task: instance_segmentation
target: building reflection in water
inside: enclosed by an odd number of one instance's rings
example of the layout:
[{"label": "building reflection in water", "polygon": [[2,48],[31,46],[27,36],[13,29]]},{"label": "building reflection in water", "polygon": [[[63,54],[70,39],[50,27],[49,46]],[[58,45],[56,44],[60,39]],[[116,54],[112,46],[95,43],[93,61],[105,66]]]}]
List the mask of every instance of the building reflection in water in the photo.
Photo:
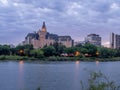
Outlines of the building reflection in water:
[{"label": "building reflection in water", "polygon": [[24,61],[22,60],[20,61],[19,62],[19,87],[22,88],[24,87],[24,80],[23,82],[24,78],[22,77],[24,77],[23,73],[24,74],[23,68],[24,70]]}]

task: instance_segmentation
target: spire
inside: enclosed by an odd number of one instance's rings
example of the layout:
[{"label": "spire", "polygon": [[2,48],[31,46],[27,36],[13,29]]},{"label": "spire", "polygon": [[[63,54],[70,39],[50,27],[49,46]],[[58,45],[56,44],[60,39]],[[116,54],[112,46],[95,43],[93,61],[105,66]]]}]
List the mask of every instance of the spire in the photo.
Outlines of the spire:
[{"label": "spire", "polygon": [[43,22],[42,29],[42,31],[46,32],[47,31],[46,28],[45,22]]}]

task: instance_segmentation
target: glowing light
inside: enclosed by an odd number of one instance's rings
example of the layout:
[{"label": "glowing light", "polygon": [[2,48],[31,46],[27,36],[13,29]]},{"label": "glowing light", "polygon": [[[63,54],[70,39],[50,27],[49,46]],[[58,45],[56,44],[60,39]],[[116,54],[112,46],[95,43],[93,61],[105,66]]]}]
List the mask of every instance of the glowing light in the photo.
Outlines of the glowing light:
[{"label": "glowing light", "polygon": [[99,61],[96,61],[97,66],[99,63]]},{"label": "glowing light", "polygon": [[44,32],[46,32],[46,29],[44,28],[41,30]]},{"label": "glowing light", "polygon": [[18,63],[21,64],[21,65],[25,63],[24,62],[23,60]]},{"label": "glowing light", "polygon": [[76,64],[79,64],[80,62],[81,61],[76,61]]},{"label": "glowing light", "polygon": [[99,55],[99,52],[97,50],[96,55]]},{"label": "glowing light", "polygon": [[18,52],[22,53],[25,51],[21,50]]},{"label": "glowing light", "polygon": [[80,52],[76,51],[75,54],[75,56],[79,56],[80,54]]}]

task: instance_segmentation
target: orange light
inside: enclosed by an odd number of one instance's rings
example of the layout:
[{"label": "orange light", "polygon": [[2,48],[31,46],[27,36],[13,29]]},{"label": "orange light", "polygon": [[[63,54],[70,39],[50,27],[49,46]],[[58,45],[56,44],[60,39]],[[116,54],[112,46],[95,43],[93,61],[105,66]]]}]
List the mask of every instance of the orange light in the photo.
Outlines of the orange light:
[{"label": "orange light", "polygon": [[21,50],[18,52],[22,53],[25,51]]},{"label": "orange light", "polygon": [[99,55],[99,52],[97,50],[96,55]]},{"label": "orange light", "polygon": [[80,54],[80,52],[76,51],[75,54],[75,56],[79,56]]}]

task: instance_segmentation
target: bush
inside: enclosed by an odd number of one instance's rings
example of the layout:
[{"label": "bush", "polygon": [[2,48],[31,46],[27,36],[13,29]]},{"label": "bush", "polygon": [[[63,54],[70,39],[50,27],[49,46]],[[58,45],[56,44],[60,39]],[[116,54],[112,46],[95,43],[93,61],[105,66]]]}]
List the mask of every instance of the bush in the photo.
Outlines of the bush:
[{"label": "bush", "polygon": [[0,58],[0,60],[5,60],[6,59],[4,55],[1,55]]},{"label": "bush", "polygon": [[86,88],[85,89],[86,85],[85,87],[82,81],[81,80],[81,84],[82,90],[120,90],[120,86],[116,86],[114,82],[113,81],[109,81],[109,79],[105,76],[99,71],[100,72],[90,72],[90,76],[88,80],[88,87]]}]

